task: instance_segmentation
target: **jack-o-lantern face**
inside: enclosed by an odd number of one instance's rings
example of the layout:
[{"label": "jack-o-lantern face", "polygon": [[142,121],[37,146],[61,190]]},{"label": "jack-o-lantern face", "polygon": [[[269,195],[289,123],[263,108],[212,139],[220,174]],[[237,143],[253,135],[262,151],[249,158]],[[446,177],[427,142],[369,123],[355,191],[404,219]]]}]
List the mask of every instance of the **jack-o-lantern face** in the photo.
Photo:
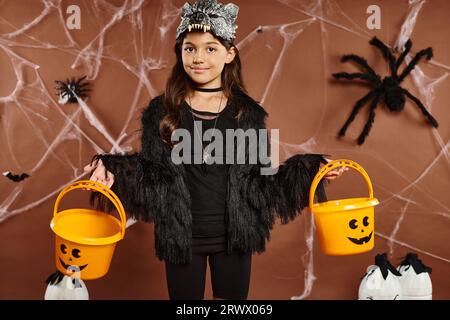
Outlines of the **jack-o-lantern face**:
[{"label": "jack-o-lantern face", "polygon": [[[349,221],[348,226],[349,224],[350,229],[355,230],[359,235],[359,229],[361,232],[362,237],[356,238],[358,237],[347,237],[351,242],[357,245],[362,245],[370,241],[371,238],[373,233],[372,226],[371,228],[369,218],[370,217],[366,216],[360,221],[356,220],[358,219],[353,219]],[[365,236],[364,233],[365,230],[372,230],[369,235]]]},{"label": "jack-o-lantern face", "polygon": [[72,248],[69,244],[61,242],[58,249],[58,258],[60,263],[64,270],[68,272],[78,272],[83,270],[88,264],[83,264],[83,260],[82,252],[77,248]]}]

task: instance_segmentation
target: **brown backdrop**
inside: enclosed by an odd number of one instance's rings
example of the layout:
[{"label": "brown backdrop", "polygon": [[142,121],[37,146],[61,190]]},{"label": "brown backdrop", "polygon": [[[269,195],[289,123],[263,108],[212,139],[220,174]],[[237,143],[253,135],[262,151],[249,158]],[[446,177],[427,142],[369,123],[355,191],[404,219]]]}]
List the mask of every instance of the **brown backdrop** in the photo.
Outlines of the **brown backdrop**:
[{"label": "brown backdrop", "polygon": [[[435,299],[448,299],[450,295],[450,252],[448,248],[450,204],[449,191],[449,146],[450,50],[447,42],[450,37],[450,2],[443,0],[415,1],[332,0],[236,1],[240,8],[237,41],[243,64],[244,79],[250,93],[270,113],[268,127],[280,129],[280,160],[297,153],[312,152],[328,153],[332,158],[348,158],[360,163],[370,175],[376,196],[382,203],[375,209],[376,223],[375,248],[370,252],[354,256],[332,257],[321,254],[309,211],[305,211],[294,222],[283,226],[276,224],[264,255],[254,255],[250,299],[285,299],[302,296],[308,299],[356,299],[361,277],[377,253],[387,252],[392,263],[397,266],[407,252],[417,252],[424,263],[432,267],[433,294]],[[0,1],[0,68],[1,170],[29,174],[29,178],[17,184],[3,177],[0,182],[0,299],[43,299],[46,277],[54,271],[54,236],[49,226],[56,197],[65,184],[84,178],[82,168],[96,152],[139,150],[139,118],[141,108],[162,90],[174,59],[173,48],[175,31],[183,1],[64,1],[48,7],[38,0]],[[367,107],[360,113],[342,140],[337,140],[336,135],[357,100],[368,92],[370,87],[354,83],[346,84],[332,80],[331,74],[339,71],[357,72],[357,66],[339,61],[342,54],[353,53],[363,56],[380,75],[385,76],[389,69],[381,54],[367,43],[374,34],[393,47],[402,34],[410,35],[413,42],[413,53],[432,45],[435,54],[430,63],[422,62],[417,73],[404,81],[403,86],[419,97],[439,122],[439,130],[431,129],[415,106],[408,100],[404,112],[394,115],[381,103],[370,136],[362,147],[354,143],[367,118]],[[109,273],[104,278],[86,282],[92,299],[167,299],[163,264],[154,255],[153,225],[138,223],[127,229],[126,239],[119,243]],[[85,76],[91,81],[93,90],[85,105],[58,105],[53,81]],[[335,199],[366,195],[367,189],[359,174],[349,173],[328,187],[330,199]],[[71,3],[81,8],[81,30],[69,30],[65,24],[68,17],[66,10]],[[369,30],[366,24],[368,18],[367,7],[375,3],[381,10],[381,29]],[[74,193],[65,199],[63,208],[87,206],[87,193]],[[206,298],[212,298],[208,281]]]}]

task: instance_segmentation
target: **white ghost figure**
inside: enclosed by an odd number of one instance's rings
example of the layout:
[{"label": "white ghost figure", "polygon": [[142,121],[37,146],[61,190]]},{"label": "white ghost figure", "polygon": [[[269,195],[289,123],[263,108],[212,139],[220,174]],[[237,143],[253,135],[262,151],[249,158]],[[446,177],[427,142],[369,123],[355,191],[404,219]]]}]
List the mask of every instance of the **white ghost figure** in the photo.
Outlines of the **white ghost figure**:
[{"label": "white ghost figure", "polygon": [[400,281],[402,288],[402,296],[404,300],[432,300],[432,284],[430,276],[431,268],[426,266],[418,259],[417,254],[412,253],[408,253],[405,259],[396,269],[403,275],[400,277]]},{"label": "white ghost figure", "polygon": [[45,293],[44,300],[89,300],[89,296],[87,288],[84,282],[79,277],[80,272],[73,266],[69,266],[69,269],[74,267],[74,270],[70,270],[74,273],[70,276],[65,275],[58,271],[52,275],[47,280],[48,285]]},{"label": "white ghost figure", "polygon": [[376,255],[375,262],[376,264],[368,267],[366,273],[360,283],[358,297],[359,300],[402,300],[402,287],[399,279],[401,276],[395,268],[391,265],[387,259],[387,254]]}]

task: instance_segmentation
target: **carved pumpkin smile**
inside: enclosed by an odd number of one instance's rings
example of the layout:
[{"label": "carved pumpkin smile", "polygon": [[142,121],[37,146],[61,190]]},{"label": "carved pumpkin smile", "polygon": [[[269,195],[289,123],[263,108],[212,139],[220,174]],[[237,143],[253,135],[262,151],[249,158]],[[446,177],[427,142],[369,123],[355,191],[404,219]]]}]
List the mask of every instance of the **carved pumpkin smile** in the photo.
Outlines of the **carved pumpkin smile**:
[{"label": "carved pumpkin smile", "polygon": [[[59,257],[58,257],[61,264],[65,270],[69,270],[69,268],[70,266],[64,263],[62,259]],[[86,265],[78,266],[80,272],[81,271],[87,266],[87,265],[88,264],[84,264]]]},{"label": "carved pumpkin smile", "polygon": [[358,245],[361,245],[370,241],[373,232],[371,232],[368,236],[357,239],[349,237],[348,238],[350,241]]}]

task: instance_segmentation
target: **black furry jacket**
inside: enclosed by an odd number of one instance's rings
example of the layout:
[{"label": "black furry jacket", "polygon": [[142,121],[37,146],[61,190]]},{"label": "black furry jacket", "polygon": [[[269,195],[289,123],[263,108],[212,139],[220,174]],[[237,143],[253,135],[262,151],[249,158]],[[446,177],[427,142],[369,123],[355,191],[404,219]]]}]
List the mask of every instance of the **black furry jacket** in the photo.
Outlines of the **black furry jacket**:
[{"label": "black furry jacket", "polygon": [[[115,174],[115,181],[112,189],[121,200],[127,213],[137,219],[155,223],[155,244],[156,254],[159,259],[178,264],[190,262],[191,258],[191,224],[192,224],[190,195],[185,182],[185,173],[183,164],[177,165],[171,161],[171,148],[162,142],[159,136],[159,124],[166,113],[160,96],[153,99],[142,114],[142,139],[141,152],[133,154],[98,154],[93,159],[101,159],[107,170]],[[314,154],[306,154],[292,156],[282,164],[275,175],[260,175],[261,164],[230,164],[226,203],[227,251],[260,252],[265,251],[265,243],[270,237],[270,232],[278,216],[283,224],[293,220],[308,204],[309,187],[321,164],[326,162],[322,155]],[[265,129],[265,120],[268,114],[257,102],[239,90],[232,97],[232,104],[242,104],[245,111],[238,122],[238,127],[244,129]],[[112,211],[111,203],[98,193],[94,193],[91,198],[92,204],[101,210]],[[319,202],[326,199],[322,182],[317,191]],[[246,160],[249,150],[246,146]]]}]

